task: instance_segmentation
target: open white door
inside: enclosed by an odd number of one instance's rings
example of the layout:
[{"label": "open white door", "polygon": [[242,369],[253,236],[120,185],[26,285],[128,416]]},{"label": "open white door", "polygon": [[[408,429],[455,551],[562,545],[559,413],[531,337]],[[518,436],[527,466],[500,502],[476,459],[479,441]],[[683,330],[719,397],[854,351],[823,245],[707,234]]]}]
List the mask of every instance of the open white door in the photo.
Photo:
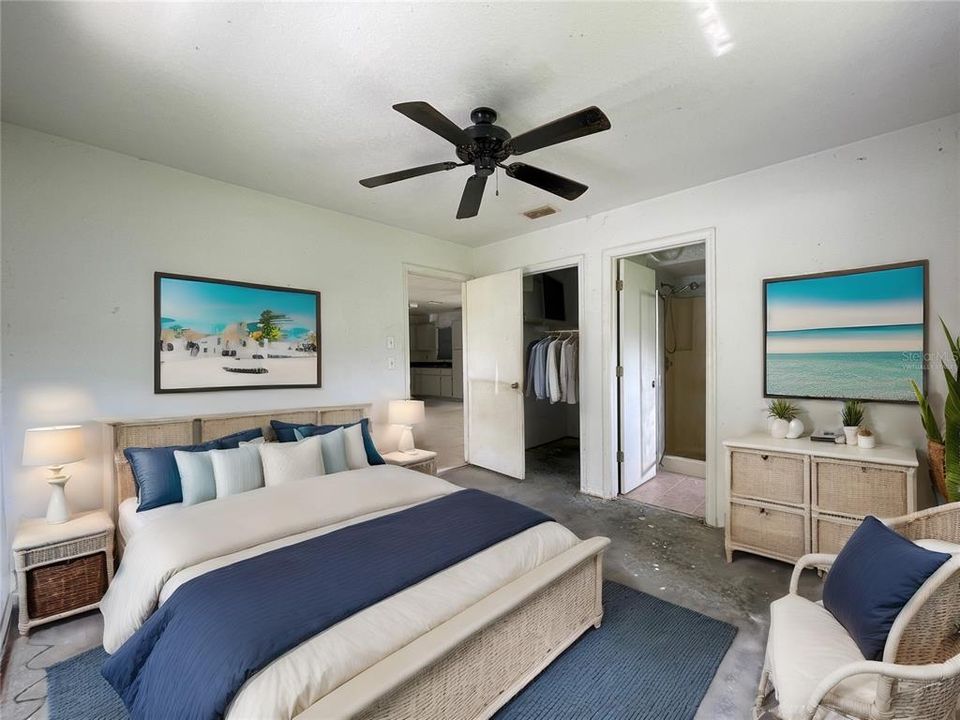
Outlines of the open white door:
[{"label": "open white door", "polygon": [[467,407],[467,462],[522,480],[525,472],[523,382],[523,316],[522,273],[520,269],[466,281],[464,292],[464,347],[465,399]]},{"label": "open white door", "polygon": [[618,361],[620,452],[620,486],[622,494],[629,492],[654,476],[657,469],[658,425],[658,345],[656,276],[654,270],[625,259],[619,259],[618,265],[619,333]]}]

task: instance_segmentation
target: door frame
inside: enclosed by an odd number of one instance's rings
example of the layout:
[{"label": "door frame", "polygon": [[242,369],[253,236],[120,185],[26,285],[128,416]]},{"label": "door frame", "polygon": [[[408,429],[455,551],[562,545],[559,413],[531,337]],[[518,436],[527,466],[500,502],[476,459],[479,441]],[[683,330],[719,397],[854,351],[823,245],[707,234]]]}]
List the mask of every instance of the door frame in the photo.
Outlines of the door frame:
[{"label": "door frame", "polygon": [[[469,280],[474,279],[474,276],[463,273],[409,263],[401,263],[402,277],[402,300],[403,314],[401,326],[402,330],[402,336],[397,348],[401,350],[400,355],[404,380],[404,393],[406,398],[410,398],[410,355],[411,351],[410,344],[409,300],[408,279],[411,274],[421,276],[460,282],[461,286],[461,313],[465,308],[465,300],[464,283]],[[464,387],[463,409],[464,455],[468,457],[468,422],[466,389]],[[465,332],[465,324],[462,323],[461,330],[462,336]]]},{"label": "door frame", "polygon": [[706,385],[705,441],[706,445],[705,522],[712,526],[722,526],[725,494],[722,460],[717,443],[716,391],[717,363],[716,310],[717,303],[716,229],[711,227],[667,236],[649,239],[604,250],[602,254],[602,372],[604,413],[603,418],[603,434],[605,449],[603,456],[603,483],[605,497],[619,498],[619,471],[617,459],[619,431],[618,389],[616,379],[618,324],[616,281],[617,277],[617,260],[683,246],[702,243],[705,247]]},{"label": "door frame", "polygon": [[[575,267],[577,271],[578,290],[577,301],[578,310],[579,350],[581,356],[588,345],[585,336],[586,315],[585,290],[584,284],[585,278],[585,254],[577,254],[542,262],[525,265],[521,268],[523,277],[547,272]],[[585,438],[583,430],[588,425],[583,401],[582,392],[584,385],[583,362],[578,362],[577,372],[578,376],[577,383],[581,393],[577,403],[579,418],[579,466],[580,492],[587,494],[595,494],[588,486],[586,481],[587,475],[587,456]]]}]

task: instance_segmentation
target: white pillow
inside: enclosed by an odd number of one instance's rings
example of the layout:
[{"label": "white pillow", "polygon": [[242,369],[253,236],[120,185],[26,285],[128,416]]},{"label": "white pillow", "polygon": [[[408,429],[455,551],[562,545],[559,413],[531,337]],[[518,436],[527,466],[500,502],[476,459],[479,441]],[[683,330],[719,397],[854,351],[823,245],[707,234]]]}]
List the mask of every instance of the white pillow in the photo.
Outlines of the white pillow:
[{"label": "white pillow", "polygon": [[262,436],[258,437],[248,441],[240,441],[238,446],[255,445],[260,445],[266,443],[266,438]]},{"label": "white pillow", "polygon": [[369,466],[363,439],[361,424],[357,423],[344,428],[344,441],[347,463],[350,470],[361,469]]},{"label": "white pillow", "polygon": [[285,482],[323,475],[324,470],[321,452],[321,436],[312,436],[298,442],[278,443],[266,443],[255,447],[259,451],[262,462],[264,481],[267,486],[274,486]]},{"label": "white pillow", "polygon": [[217,498],[238,494],[264,486],[264,478],[257,446],[240,446],[236,449],[216,450],[209,450],[213,467]]}]

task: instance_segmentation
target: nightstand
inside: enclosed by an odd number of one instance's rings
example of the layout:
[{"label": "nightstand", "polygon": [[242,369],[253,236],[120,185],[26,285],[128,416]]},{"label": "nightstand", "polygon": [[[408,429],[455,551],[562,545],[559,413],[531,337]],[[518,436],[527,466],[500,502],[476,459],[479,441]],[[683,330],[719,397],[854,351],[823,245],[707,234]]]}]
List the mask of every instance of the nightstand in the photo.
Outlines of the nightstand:
[{"label": "nightstand", "polygon": [[431,475],[437,475],[437,463],[436,461],[437,453],[433,451],[423,450],[418,449],[408,453],[400,451],[391,452],[383,455],[384,460],[389,464],[405,467],[405,468]]},{"label": "nightstand", "polygon": [[24,520],[19,526],[12,545],[19,597],[19,632],[24,635],[31,627],[97,608],[113,575],[113,547],[114,523],[103,510],[77,514],[67,522],[50,525],[43,519]]}]

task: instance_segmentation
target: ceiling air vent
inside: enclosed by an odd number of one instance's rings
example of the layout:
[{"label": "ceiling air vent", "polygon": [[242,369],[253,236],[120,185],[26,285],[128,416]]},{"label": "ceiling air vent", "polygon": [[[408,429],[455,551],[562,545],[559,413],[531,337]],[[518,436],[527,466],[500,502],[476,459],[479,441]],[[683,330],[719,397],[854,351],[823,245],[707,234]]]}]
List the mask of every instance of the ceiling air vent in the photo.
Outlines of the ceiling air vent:
[{"label": "ceiling air vent", "polygon": [[558,213],[557,209],[548,205],[546,205],[521,213],[529,219],[533,220]]}]

